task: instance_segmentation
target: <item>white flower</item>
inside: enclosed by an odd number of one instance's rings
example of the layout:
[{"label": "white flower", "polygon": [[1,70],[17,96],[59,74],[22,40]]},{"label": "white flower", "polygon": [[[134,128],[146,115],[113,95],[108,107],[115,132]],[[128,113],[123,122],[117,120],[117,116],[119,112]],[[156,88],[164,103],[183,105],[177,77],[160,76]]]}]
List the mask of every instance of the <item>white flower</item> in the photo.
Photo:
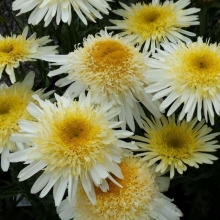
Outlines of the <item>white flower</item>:
[{"label": "white flower", "polygon": [[[41,191],[40,197],[44,197],[52,188],[56,206],[59,205],[67,188],[70,201],[74,200],[79,178],[87,195],[92,203],[95,204],[96,200],[93,183],[97,186],[104,184],[107,177],[116,184],[120,186],[113,178],[110,173],[119,178],[123,178],[120,167],[116,164],[120,162],[123,155],[127,154],[124,148],[137,149],[137,147],[131,143],[127,143],[119,139],[131,136],[132,132],[121,130],[112,130],[121,124],[121,122],[111,120],[119,113],[119,109],[115,109],[109,110],[110,105],[101,106],[90,104],[91,97],[81,94],[78,102],[71,99],[67,93],[62,97],[55,94],[56,102],[54,104],[47,100],[43,101],[37,96],[33,97],[39,102],[40,108],[33,104],[28,105],[28,110],[32,116],[36,118],[37,122],[33,122],[26,120],[19,121],[19,126],[21,129],[22,133],[12,135],[11,140],[26,143],[30,143],[33,147],[12,154],[8,159],[12,162],[24,161],[30,164],[20,172],[18,176],[20,181],[26,180],[38,172],[43,170],[41,175],[34,184],[30,193],[36,193]],[[107,184],[101,188],[105,190]]]},{"label": "white flower", "polygon": [[28,23],[31,24],[36,25],[44,18],[45,25],[47,27],[54,17],[56,17],[56,23],[59,24],[61,20],[65,23],[70,24],[72,19],[72,10],[74,10],[77,14],[84,24],[87,24],[87,18],[95,22],[94,16],[96,18],[102,19],[102,15],[100,13],[108,14],[108,10],[110,10],[109,4],[106,2],[110,2],[113,0],[64,0],[66,1],[60,0],[15,0],[12,5],[12,10],[20,10],[19,15],[33,10],[29,18]]},{"label": "white flower", "polygon": [[166,119],[164,116],[160,119],[152,119],[152,121],[147,118],[145,120],[143,128],[145,132],[145,137],[139,136],[134,136],[131,138],[142,142],[135,142],[140,147],[140,151],[144,152],[137,155],[141,156],[145,156],[141,159],[148,162],[148,166],[152,165],[159,161],[161,162],[157,166],[155,171],[163,173],[168,170],[171,178],[172,178],[176,169],[181,175],[187,169],[186,165],[192,166],[198,168],[200,164],[204,163],[208,164],[212,164],[213,160],[217,160],[218,158],[208,153],[211,152],[215,152],[220,146],[220,145],[215,145],[218,141],[213,139],[219,135],[220,133],[216,133],[210,134],[212,129],[206,125],[204,125],[205,121],[204,120],[198,123],[196,118],[189,122],[183,121],[175,121],[175,115]]},{"label": "white flower", "polygon": [[92,102],[97,103],[110,103],[115,107],[120,107],[121,111],[119,115],[120,121],[124,121],[122,128],[125,129],[126,122],[133,132],[135,128],[134,118],[140,127],[142,124],[142,120],[141,118],[145,116],[141,106],[142,103],[155,117],[160,117],[159,106],[159,102],[151,101],[152,96],[144,92],[144,88],[148,85],[146,78],[148,67],[145,63],[148,57],[138,51],[139,49],[130,44],[123,38],[119,38],[117,35],[113,36],[105,31],[100,31],[100,33],[95,36],[90,35],[83,41],[83,47],[78,47],[75,51],[65,55],[45,56],[44,59],[56,63],[55,65],[62,65],[59,69],[49,72],[48,76],[53,76],[68,72],[68,75],[56,82],[56,85],[62,87],[71,83],[73,84],[66,90],[75,97],[86,90],[91,94]]},{"label": "white flower", "polygon": [[57,52],[56,49],[57,46],[44,46],[48,43],[53,41],[49,39],[49,35],[41,38],[36,38],[36,33],[27,38],[28,32],[28,27],[26,27],[21,35],[15,36],[17,35],[8,36],[4,37],[0,35],[0,78],[1,78],[4,68],[6,72],[9,76],[12,83],[13,83],[17,80],[15,80],[14,68],[17,68],[20,64],[20,62],[32,61],[36,59],[42,59],[42,56],[51,54],[55,54]]},{"label": "white flower", "polygon": [[194,112],[196,112],[199,121],[203,118],[203,112],[207,123],[208,120],[214,125],[214,112],[219,115],[220,111],[220,86],[219,88],[220,80],[220,44],[214,44],[204,43],[200,37],[199,37],[197,42],[187,44],[180,43],[176,45],[163,44],[164,51],[158,49],[158,53],[154,55],[154,59],[146,61],[148,65],[155,69],[148,74],[148,80],[152,82],[150,86],[146,88],[146,93],[155,93],[153,100],[163,98],[161,97],[166,97],[160,106],[161,110],[167,109],[170,105],[170,107],[167,113],[168,116],[172,114],[183,104],[183,108],[179,117],[181,121],[187,113],[187,122],[192,119]]},{"label": "white flower", "polygon": [[9,164],[8,158],[9,152],[13,152],[24,147],[20,142],[12,141],[9,139],[12,134],[19,132],[18,121],[21,119],[33,121],[35,120],[33,116],[28,112],[26,108],[30,102],[36,102],[32,97],[33,94],[37,94],[44,98],[48,97],[51,93],[51,92],[43,94],[43,90],[39,90],[35,92],[30,89],[33,87],[34,81],[34,73],[30,72],[25,78],[22,82],[18,82],[9,87],[5,84],[0,84],[0,143],[1,163],[1,167],[3,171],[7,171],[9,167],[10,163]]},{"label": "white flower", "polygon": [[[146,163],[140,160],[140,158],[133,158],[130,157],[123,159],[120,165],[124,178],[123,180],[119,179],[118,180],[123,187],[120,188],[109,182],[109,188],[107,192],[102,191],[96,187],[95,189],[97,197],[97,203],[95,206],[90,203],[85,194],[82,187],[79,187],[77,192],[75,204],[67,202],[69,201],[65,199],[57,209],[58,214],[62,220],[68,220],[73,218],[75,220],[90,220],[105,219],[120,220],[124,219],[143,220],[151,220],[155,219],[159,220],[163,220],[167,219],[172,220],[179,220],[179,217],[183,215],[180,210],[170,201],[172,201],[161,193],[160,194],[161,188],[159,188],[161,185],[163,190],[169,186],[169,179],[166,177],[156,177],[155,172],[147,167]],[[158,188],[158,183],[160,184]]]},{"label": "white flower", "polygon": [[116,14],[123,17],[124,20],[110,20],[111,24],[112,23],[116,25],[108,27],[108,29],[115,30],[122,30],[122,32],[118,35],[122,36],[126,36],[132,43],[142,45],[144,44],[144,50],[149,50],[154,53],[156,48],[160,48],[160,43],[166,43],[171,42],[176,43],[180,40],[186,42],[191,41],[187,36],[195,36],[195,34],[191,32],[181,29],[181,28],[199,24],[198,16],[194,14],[201,10],[197,8],[193,8],[183,9],[190,4],[190,0],[180,0],[175,2],[167,0],[162,4],[159,0],[152,0],[151,4],[139,3],[133,4],[129,7],[123,3],[120,3],[124,9],[114,10],[112,11]]}]

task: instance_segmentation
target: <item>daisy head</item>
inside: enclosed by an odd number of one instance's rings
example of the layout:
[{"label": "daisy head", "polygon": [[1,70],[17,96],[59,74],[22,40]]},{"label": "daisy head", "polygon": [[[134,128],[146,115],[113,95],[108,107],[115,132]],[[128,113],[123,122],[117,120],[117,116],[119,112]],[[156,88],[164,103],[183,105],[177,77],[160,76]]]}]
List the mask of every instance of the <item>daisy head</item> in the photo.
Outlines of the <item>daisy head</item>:
[{"label": "daisy head", "polygon": [[152,83],[145,91],[148,93],[155,93],[153,100],[154,99],[158,99],[162,97],[166,97],[159,107],[162,111],[170,106],[169,110],[167,114],[168,116],[175,112],[180,105],[184,104],[179,118],[181,121],[186,114],[189,122],[192,118],[195,111],[197,113],[198,121],[202,119],[204,115],[206,121],[210,120],[211,124],[214,124],[214,112],[219,115],[220,111],[220,89],[219,85],[220,81],[220,45],[216,44],[209,44],[209,42],[203,42],[202,38],[199,37],[197,42],[187,44],[180,43],[177,45],[170,45],[164,44],[163,46],[165,51],[159,50],[157,55],[154,55],[154,60],[148,60],[148,65],[155,69],[156,72],[152,71],[152,75],[148,74],[149,79]]},{"label": "daisy head", "polygon": [[60,0],[28,0],[28,4],[26,0],[15,0],[12,5],[12,8],[14,11],[19,10],[21,11],[18,14],[18,15],[32,11],[28,20],[28,24],[37,25],[44,17],[45,26],[48,26],[54,17],[56,17],[56,22],[58,25],[62,19],[62,22],[70,24],[72,19],[72,10],[74,10],[83,23],[87,25],[87,18],[94,22],[95,22],[95,18],[103,19],[101,13],[108,14],[110,9],[109,4],[106,2],[110,2],[113,0],[64,0],[66,1]]},{"label": "daisy head", "polygon": [[[88,219],[92,220],[101,219],[110,219],[114,220],[123,219],[132,219],[136,220],[143,219],[156,219],[161,220],[169,218],[171,220],[177,220],[182,214],[180,210],[175,205],[171,203],[171,200],[160,193],[160,190],[157,184],[157,179],[153,170],[149,169],[146,164],[138,158],[127,157],[123,159],[120,166],[125,179],[116,179],[122,185],[122,189],[109,182],[109,188],[107,192],[102,192],[99,188],[95,187],[97,198],[97,203],[95,206],[90,203],[85,194],[82,187],[79,187],[77,192],[75,205],[68,203],[68,200],[64,200],[58,208],[57,211],[62,220],[66,220],[74,218],[74,220],[83,220]],[[169,179],[164,177],[160,179],[161,184],[169,186]]]},{"label": "daisy head", "polygon": [[145,120],[143,128],[145,132],[145,137],[139,136],[134,136],[131,138],[137,140],[136,144],[140,147],[140,151],[144,152],[137,155],[141,156],[145,156],[141,159],[144,161],[149,161],[148,166],[152,165],[159,161],[161,162],[157,166],[155,171],[163,173],[168,170],[170,170],[170,177],[173,178],[176,169],[181,175],[187,169],[186,165],[192,166],[198,168],[198,164],[206,163],[207,164],[212,164],[213,160],[217,160],[218,158],[208,153],[213,152],[220,147],[219,145],[215,145],[218,141],[213,139],[220,134],[218,133],[209,134],[212,129],[206,125],[204,120],[198,123],[196,118],[189,122],[184,121],[180,122],[175,120],[175,115],[166,119],[164,116],[160,119],[152,119],[152,121],[147,118]]},{"label": "daisy head", "polygon": [[154,53],[156,48],[160,48],[160,43],[165,42],[171,42],[176,43],[180,40],[186,42],[191,40],[187,36],[195,36],[195,34],[181,29],[181,28],[199,24],[198,15],[193,15],[201,9],[195,8],[183,9],[190,4],[190,0],[178,0],[177,2],[169,1],[169,0],[162,4],[159,0],[152,0],[152,3],[147,4],[145,3],[139,3],[133,4],[129,7],[123,3],[119,3],[125,9],[113,10],[114,13],[124,18],[124,20],[110,20],[115,26],[108,27],[108,29],[118,30],[122,30],[119,36],[127,36],[129,40],[135,44],[144,45],[144,50],[149,50]]},{"label": "daisy head", "polygon": [[0,143],[1,163],[1,167],[3,171],[7,171],[10,165],[8,159],[9,152],[13,152],[22,147],[22,143],[16,142],[10,140],[10,136],[14,133],[19,132],[18,120],[22,119],[26,120],[35,121],[34,117],[28,112],[26,108],[30,102],[37,102],[33,99],[32,95],[37,94],[43,98],[47,97],[52,93],[43,94],[43,90],[39,90],[35,92],[31,90],[33,86],[34,82],[34,73],[30,72],[25,78],[22,82],[18,82],[9,87],[5,84],[0,84],[0,123],[1,121],[0,130]]},{"label": "daisy head", "polygon": [[100,106],[90,104],[91,97],[81,94],[78,102],[72,100],[67,93],[62,97],[55,94],[56,102],[52,104],[49,100],[43,101],[37,96],[33,97],[39,102],[40,108],[32,103],[28,107],[29,113],[36,119],[36,123],[28,120],[19,120],[19,126],[22,132],[21,134],[14,134],[11,139],[17,141],[31,144],[33,147],[24,150],[13,154],[9,158],[11,162],[15,162],[24,161],[30,164],[18,174],[20,181],[27,179],[39,171],[43,170],[43,172],[32,187],[31,192],[34,193],[41,191],[40,197],[45,196],[53,186],[53,193],[55,201],[55,205],[59,205],[67,188],[70,201],[74,200],[78,182],[80,180],[87,195],[92,203],[95,204],[96,200],[93,182],[97,187],[105,183],[101,190],[106,190],[107,184],[105,179],[109,178],[115,183],[120,186],[109,173],[119,178],[123,178],[120,168],[117,163],[121,162],[121,157],[128,153],[122,148],[137,149],[135,145],[119,140],[122,138],[126,138],[132,135],[132,132],[121,130],[112,130],[120,125],[120,122],[111,120],[119,113],[119,109],[113,109],[109,111],[109,105]]},{"label": "daisy head", "polygon": [[17,68],[20,64],[20,62],[32,61],[35,59],[41,59],[43,55],[50,54],[56,54],[56,49],[55,51],[56,46],[44,46],[48,43],[52,41],[53,40],[50,40],[48,36],[43,37],[38,39],[36,37],[36,33],[35,33],[28,38],[27,39],[28,31],[28,27],[26,27],[21,35],[17,35],[8,36],[4,37],[0,35],[0,79],[4,70],[4,69],[9,76],[12,83],[13,83],[17,80],[15,80],[14,68]]},{"label": "daisy head", "polygon": [[125,122],[123,125],[125,129],[126,122],[133,131],[135,129],[133,117],[141,127],[141,117],[145,115],[139,103],[141,103],[153,114],[157,117],[160,117],[159,108],[159,102],[152,102],[150,96],[144,92],[144,88],[148,85],[145,74],[148,68],[145,62],[147,58],[144,54],[140,53],[138,48],[129,43],[123,38],[119,38],[117,35],[113,36],[105,31],[100,31],[100,33],[95,36],[90,35],[83,41],[83,47],[78,47],[75,51],[66,55],[48,56],[43,58],[48,61],[57,62],[56,65],[63,65],[58,69],[50,72],[48,75],[53,76],[64,73],[69,73],[66,77],[57,81],[56,85],[61,87],[71,83],[73,84],[66,90],[75,97],[86,90],[88,90],[91,95],[92,101],[96,103],[110,103],[115,107],[121,107],[121,112],[119,115],[119,119]]}]

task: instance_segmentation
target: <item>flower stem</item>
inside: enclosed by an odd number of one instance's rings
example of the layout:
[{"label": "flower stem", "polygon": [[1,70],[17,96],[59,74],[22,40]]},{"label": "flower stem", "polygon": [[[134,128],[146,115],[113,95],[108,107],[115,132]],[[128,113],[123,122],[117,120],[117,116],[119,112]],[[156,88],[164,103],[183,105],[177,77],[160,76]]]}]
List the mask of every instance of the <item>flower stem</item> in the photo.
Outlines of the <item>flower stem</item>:
[{"label": "flower stem", "polygon": [[207,24],[207,15],[208,9],[207,7],[203,7],[201,8],[200,17],[200,36],[204,36],[206,30]]}]

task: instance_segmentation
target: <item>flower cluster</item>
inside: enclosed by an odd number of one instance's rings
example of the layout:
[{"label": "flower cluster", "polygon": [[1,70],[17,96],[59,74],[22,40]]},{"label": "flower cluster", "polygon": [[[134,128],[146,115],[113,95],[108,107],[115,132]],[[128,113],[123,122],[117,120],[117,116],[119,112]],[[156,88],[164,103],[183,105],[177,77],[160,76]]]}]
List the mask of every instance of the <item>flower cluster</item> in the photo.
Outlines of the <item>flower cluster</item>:
[{"label": "flower cluster", "polygon": [[[19,181],[24,181],[38,173],[39,174],[32,186],[31,193],[38,193],[41,198],[48,195],[52,188],[55,206],[61,219],[92,220],[99,219],[104,220],[141,219],[178,220],[183,214],[171,200],[161,193],[169,189],[170,180],[186,171],[188,166],[199,168],[199,164],[211,164],[219,158],[210,154],[220,147],[216,138],[220,133],[211,133],[212,129],[207,123],[214,125],[214,117],[220,113],[220,45],[198,37],[196,41],[191,38],[197,34],[187,30],[187,27],[199,24],[197,12],[201,10],[195,7],[189,8],[190,0],[167,1],[153,0],[149,4],[139,2],[135,4],[127,5],[121,2],[120,8],[112,11],[123,18],[119,20],[109,19],[114,26],[103,27],[94,34],[89,34],[67,54],[58,54],[57,46],[45,45],[53,42],[48,35],[38,39],[35,33],[28,37],[28,26],[21,35],[0,36],[0,77],[9,75],[12,85],[8,86],[5,82],[0,85],[0,141],[1,167],[3,171],[8,171],[10,163],[24,162],[25,166],[18,175]],[[36,26],[44,17],[45,26],[53,25],[58,29],[62,23],[72,24],[73,16],[78,16],[81,22],[87,25],[90,21],[96,22],[97,18],[102,19],[102,14],[111,14],[111,0],[29,0],[15,0],[12,5],[13,10],[20,10],[19,15],[31,11],[28,23]],[[54,79],[56,92],[50,88],[35,90],[33,71],[20,77],[18,68],[22,64],[37,59],[47,65],[46,82]],[[116,34],[108,30],[122,31]]]}]

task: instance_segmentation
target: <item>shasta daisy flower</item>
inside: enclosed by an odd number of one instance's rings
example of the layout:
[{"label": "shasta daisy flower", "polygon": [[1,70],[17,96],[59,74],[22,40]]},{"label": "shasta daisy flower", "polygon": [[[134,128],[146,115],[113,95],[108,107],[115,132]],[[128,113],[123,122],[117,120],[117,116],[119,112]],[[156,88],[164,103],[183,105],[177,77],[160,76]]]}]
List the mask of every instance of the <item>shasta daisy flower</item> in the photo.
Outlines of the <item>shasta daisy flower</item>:
[{"label": "shasta daisy flower", "polygon": [[51,41],[48,36],[47,36],[37,39],[35,33],[28,38],[27,37],[28,31],[28,27],[26,27],[21,35],[15,36],[17,35],[8,36],[4,37],[0,35],[0,78],[1,78],[4,68],[6,72],[9,76],[12,83],[13,83],[17,80],[15,80],[14,68],[17,68],[20,64],[20,62],[32,61],[35,59],[42,59],[42,56],[48,54],[56,54],[56,49],[55,51],[56,46],[44,46]]},{"label": "shasta daisy flower", "polygon": [[120,107],[121,111],[119,115],[119,119],[124,122],[122,127],[124,130],[126,122],[133,131],[135,128],[134,117],[140,127],[142,124],[141,117],[145,116],[140,104],[141,103],[153,114],[157,117],[160,117],[159,106],[159,102],[152,102],[151,100],[152,96],[150,96],[144,92],[144,88],[148,85],[145,74],[148,68],[145,63],[147,58],[143,54],[139,52],[139,49],[128,43],[126,39],[120,38],[117,35],[113,36],[105,31],[100,31],[100,33],[95,36],[90,35],[83,41],[83,47],[78,47],[75,51],[65,55],[45,56],[44,59],[52,62],[56,62],[56,65],[62,65],[59,69],[49,72],[48,76],[53,76],[68,72],[68,75],[56,82],[56,85],[62,87],[72,83],[72,84],[67,91],[75,97],[76,97],[87,89],[91,95],[93,103],[110,103],[115,107]]},{"label": "shasta daisy flower", "polygon": [[45,25],[47,27],[52,20],[56,15],[56,23],[59,24],[61,20],[65,23],[70,24],[72,19],[72,9],[75,11],[84,24],[87,24],[87,18],[94,22],[95,22],[94,16],[96,18],[102,19],[102,15],[100,13],[108,14],[108,10],[110,10],[109,4],[106,2],[110,2],[113,0],[64,0],[66,1],[60,0],[28,0],[30,1],[22,0],[15,0],[12,5],[12,10],[20,10],[19,15],[30,11],[34,9],[29,18],[28,23],[30,24],[37,25],[44,17]]},{"label": "shasta daisy flower", "polygon": [[108,29],[119,30],[123,31],[118,35],[122,36],[126,36],[135,44],[144,45],[144,50],[148,50],[150,48],[150,52],[155,52],[155,47],[159,48],[161,43],[170,41],[171,42],[176,43],[180,40],[186,42],[191,40],[187,36],[195,36],[195,34],[191,32],[181,29],[181,28],[199,24],[198,15],[193,15],[201,9],[195,8],[183,9],[190,4],[190,0],[180,0],[174,3],[173,1],[165,1],[162,5],[159,0],[152,0],[152,3],[148,4],[142,3],[133,4],[129,7],[123,3],[119,3],[125,9],[113,10],[114,13],[124,18],[124,20],[111,20],[109,21],[117,26],[108,27]]},{"label": "shasta daisy flower", "polygon": [[198,168],[198,164],[206,163],[207,164],[212,164],[214,160],[219,159],[208,152],[213,152],[220,147],[220,145],[215,145],[218,141],[213,139],[220,134],[218,133],[209,134],[212,129],[206,125],[204,125],[205,121],[203,120],[198,123],[196,118],[189,122],[183,121],[175,121],[175,115],[166,119],[164,116],[160,119],[152,119],[152,122],[146,117],[143,128],[145,131],[145,137],[139,136],[134,136],[131,138],[142,142],[135,142],[140,147],[140,151],[146,151],[143,153],[139,154],[139,156],[144,156],[142,160],[149,162],[148,166],[154,165],[157,161],[161,161],[157,166],[155,171],[163,173],[167,170],[170,170],[170,177],[172,178],[176,169],[181,175],[187,169],[186,165],[192,166]]},{"label": "shasta daisy flower", "polygon": [[187,121],[191,120],[197,106],[197,114],[198,120],[202,119],[203,111],[206,121],[210,120],[211,124],[214,124],[214,112],[219,115],[220,111],[220,86],[219,88],[220,80],[220,44],[209,44],[207,41],[205,44],[200,36],[197,42],[191,43],[186,45],[182,43],[175,45],[164,44],[163,46],[165,51],[158,50],[158,53],[154,55],[154,60],[148,60],[147,64],[155,69],[148,74],[148,79],[153,83],[145,89],[147,93],[155,93],[153,100],[154,99],[158,99],[162,97],[166,97],[159,107],[162,111],[170,106],[169,110],[167,114],[168,116],[175,112],[178,107],[183,103],[183,107],[179,119],[182,120],[186,113],[187,115]]},{"label": "shasta daisy flower", "polygon": [[30,72],[25,78],[22,82],[18,82],[9,87],[5,84],[2,83],[0,86],[0,143],[1,163],[1,167],[3,171],[7,171],[9,167],[10,163],[9,164],[8,158],[9,152],[17,151],[17,148],[22,147],[21,143],[12,141],[9,139],[12,134],[19,132],[18,120],[21,119],[27,120],[34,121],[34,117],[26,110],[26,108],[30,102],[36,102],[32,97],[33,94],[37,94],[44,98],[48,97],[52,93],[43,94],[43,90],[39,90],[34,93],[31,89],[34,83],[34,72]]},{"label": "shasta daisy flower", "polygon": [[121,130],[112,130],[120,125],[120,123],[112,120],[119,112],[119,109],[113,109],[109,111],[110,105],[100,106],[90,104],[91,97],[81,94],[78,102],[72,100],[66,92],[65,96],[61,97],[55,94],[56,102],[54,104],[47,100],[43,101],[36,96],[33,97],[39,102],[40,108],[33,104],[28,105],[28,110],[32,116],[36,118],[37,122],[32,122],[24,119],[18,122],[23,134],[14,134],[11,139],[15,141],[31,143],[33,147],[12,154],[8,159],[12,162],[24,161],[30,164],[20,172],[18,176],[20,181],[25,180],[42,170],[43,172],[31,189],[31,193],[36,193],[41,191],[40,197],[44,197],[49,192],[52,187],[56,207],[60,203],[67,188],[70,201],[74,200],[79,178],[87,195],[92,203],[95,204],[96,200],[93,182],[96,186],[100,186],[108,178],[118,185],[109,172],[119,178],[123,178],[120,168],[118,164],[125,153],[127,154],[123,148],[134,149],[138,148],[134,145],[118,139],[130,137],[132,132]]},{"label": "shasta daisy flower", "polygon": [[[131,219],[135,220],[144,219],[148,220],[152,219],[162,220],[166,219],[173,220],[178,220],[182,213],[175,205],[171,203],[171,200],[159,192],[160,190],[157,184],[157,179],[153,170],[150,170],[145,163],[138,158],[128,158],[123,159],[120,165],[124,178],[123,180],[117,178],[117,181],[124,187],[120,188],[109,182],[109,188],[107,192],[102,192],[99,188],[95,187],[97,198],[97,203],[95,206],[90,203],[81,186],[77,192],[75,205],[68,203],[68,200],[64,200],[58,208],[57,211],[62,220],[68,220],[74,218],[74,220],[83,220],[110,219],[114,220]],[[169,185],[169,180],[164,177],[159,181],[165,185]]]}]

